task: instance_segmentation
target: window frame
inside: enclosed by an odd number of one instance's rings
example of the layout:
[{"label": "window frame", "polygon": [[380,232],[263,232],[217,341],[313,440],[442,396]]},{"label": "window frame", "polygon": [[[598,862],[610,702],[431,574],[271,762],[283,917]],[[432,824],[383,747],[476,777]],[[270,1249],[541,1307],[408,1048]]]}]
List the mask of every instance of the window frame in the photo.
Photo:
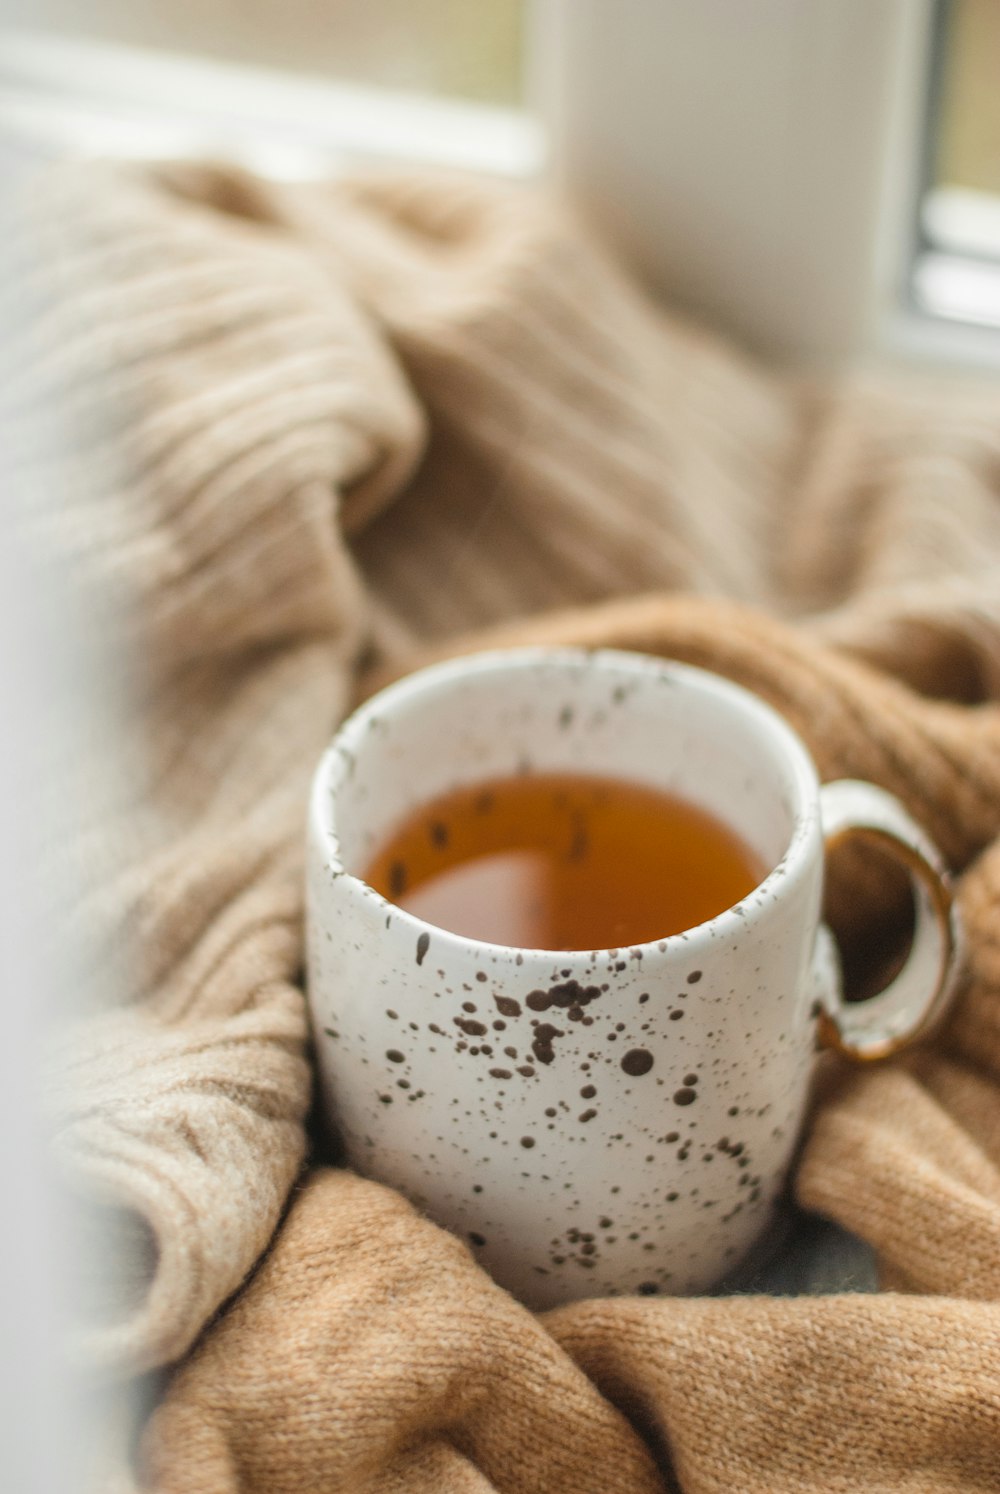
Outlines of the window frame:
[{"label": "window frame", "polygon": [[943,118],[950,29],[956,22],[955,0],[935,0],[927,81],[926,122],[915,228],[915,243],[910,291],[915,313],[939,325],[950,325],[968,340],[989,347],[991,338],[1000,338],[1000,195],[940,183],[937,168],[937,144]]},{"label": "window frame", "polygon": [[864,359],[1000,367],[1000,336],[992,329],[957,326],[920,310],[911,289],[920,205],[926,180],[928,83],[937,17],[937,0],[825,0],[808,6],[789,0],[630,0],[628,35],[615,46],[615,21],[604,0],[544,0],[548,77],[538,96],[551,133],[554,175],[659,291],[672,301],[770,357],[802,365],[836,365]]}]

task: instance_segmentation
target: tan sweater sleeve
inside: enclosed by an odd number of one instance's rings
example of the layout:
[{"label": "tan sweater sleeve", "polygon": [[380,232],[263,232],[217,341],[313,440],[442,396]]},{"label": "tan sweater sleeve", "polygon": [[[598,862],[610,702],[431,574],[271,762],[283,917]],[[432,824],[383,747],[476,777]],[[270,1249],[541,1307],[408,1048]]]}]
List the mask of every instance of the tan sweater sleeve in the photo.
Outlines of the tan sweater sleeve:
[{"label": "tan sweater sleeve", "polygon": [[80,179],[63,172],[34,197],[15,251],[35,309],[19,354],[20,393],[32,397],[19,425],[36,478],[29,521],[90,635],[87,728],[57,751],[58,813],[46,830],[70,974],[53,1042],[51,1086],[55,1153],[66,1188],[83,1199],[79,1228],[94,1232],[79,1297],[78,1351],[89,1364],[134,1371],[179,1357],[264,1250],[302,1160],[310,1078],[300,970],[300,828],[309,773],[349,699],[351,671],[369,628],[364,592],[339,530],[344,509],[369,516],[394,494],[422,449],[423,419],[383,339],[322,266],[263,224],[173,196],[145,175],[91,170]]}]

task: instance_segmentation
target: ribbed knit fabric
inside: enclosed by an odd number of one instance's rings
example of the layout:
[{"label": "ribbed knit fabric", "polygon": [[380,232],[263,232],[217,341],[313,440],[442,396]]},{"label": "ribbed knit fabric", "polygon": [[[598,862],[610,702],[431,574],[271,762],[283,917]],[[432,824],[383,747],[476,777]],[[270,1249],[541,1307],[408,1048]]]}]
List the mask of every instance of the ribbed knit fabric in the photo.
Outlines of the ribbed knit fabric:
[{"label": "ribbed knit fabric", "polygon": [[[160,1494],[519,1491],[980,1491],[1000,1489],[1000,388],[858,376],[821,386],[775,376],[648,303],[562,211],[512,187],[416,175],[292,189],[201,166],[152,170],[75,169],[40,187],[19,253],[21,284],[41,308],[15,363],[20,397],[57,410],[72,434],[68,465],[35,448],[36,536],[71,573],[127,684],[112,741],[76,744],[60,850],[79,888],[71,921],[88,1008],[69,1000],[54,1065],[55,1151],[70,1178],[119,1229],[107,1300],[80,1330],[81,1358],[124,1374],[181,1359],[262,1255],[292,1190],[290,1211],[261,1267],[180,1367],[144,1437],[137,1479]],[[328,1169],[297,1185],[310,1084],[300,948],[302,822],[310,769],[353,693],[439,652],[544,638],[651,650],[729,673],[774,702],[802,732],[825,776],[866,776],[900,794],[961,872],[972,978],[936,1046],[879,1070],[831,1075],[797,1177],[798,1196],[874,1243],[893,1291],[866,1298],[595,1302],[535,1319],[487,1280],[463,1247],[383,1188]],[[846,929],[862,930],[890,904],[871,868],[848,885]]]}]

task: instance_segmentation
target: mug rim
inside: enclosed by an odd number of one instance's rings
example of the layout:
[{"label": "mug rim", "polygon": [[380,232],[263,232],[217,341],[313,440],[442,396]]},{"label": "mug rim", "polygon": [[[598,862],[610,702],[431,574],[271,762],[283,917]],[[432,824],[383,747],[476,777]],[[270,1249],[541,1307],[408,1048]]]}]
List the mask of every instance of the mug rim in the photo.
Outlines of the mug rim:
[{"label": "mug rim", "polygon": [[[711,670],[655,655],[615,648],[532,645],[478,652],[430,664],[405,675],[368,698],[343,721],[324,752],[314,774],[309,805],[310,830],[318,830],[327,871],[349,882],[363,897],[391,910],[418,938],[422,933],[491,958],[578,959],[582,954],[615,957],[624,949],[649,954],[696,946],[748,927],[748,917],[779,896],[778,882],[790,890],[797,872],[803,871],[819,817],[819,776],[811,755],[797,732],[771,705],[745,687]],[[792,809],[793,826],[784,852],[757,885],[736,903],[698,925],[640,943],[611,948],[547,949],[496,943],[456,933],[419,917],[380,893],[342,863],[333,807],[338,789],[350,775],[372,719],[411,700],[476,675],[527,671],[541,664],[637,674],[711,695],[728,707],[751,717],[777,740],[789,763],[796,796]]]}]

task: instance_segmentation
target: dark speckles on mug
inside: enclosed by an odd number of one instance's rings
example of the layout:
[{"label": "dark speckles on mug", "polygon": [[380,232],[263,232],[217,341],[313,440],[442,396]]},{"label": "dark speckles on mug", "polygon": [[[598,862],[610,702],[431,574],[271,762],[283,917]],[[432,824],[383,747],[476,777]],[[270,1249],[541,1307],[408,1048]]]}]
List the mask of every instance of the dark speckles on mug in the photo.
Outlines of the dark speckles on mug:
[{"label": "dark speckles on mug", "polygon": [[543,1064],[548,1065],[552,1063],[555,1055],[554,1050],[554,1041],[565,1036],[564,1032],[547,1023],[540,1023],[535,1029],[532,1041],[532,1050],[537,1061]]},{"label": "dark speckles on mug", "polygon": [[688,984],[697,984],[702,978],[703,971],[699,970],[694,970],[688,974],[687,978]]},{"label": "dark speckles on mug", "polygon": [[418,937],[416,945],[416,962],[419,967],[422,964],[430,945],[430,935],[426,932],[422,932]]},{"label": "dark speckles on mug", "polygon": [[385,1058],[391,1062],[397,1064],[405,1062],[405,1055],[397,1049],[391,1049],[386,1051]]},{"label": "dark speckles on mug", "polygon": [[696,1092],[693,1088],[683,1087],[674,1092],[673,1098],[674,1103],[680,1106],[687,1106],[695,1102],[697,1098]]},{"label": "dark speckles on mug", "polygon": [[586,1123],[595,1118],[598,1112],[593,1108],[589,1108],[580,1114],[578,1118],[580,1122]]},{"label": "dark speckles on mug", "polygon": [[504,996],[494,993],[494,1000],[498,1010],[502,1016],[510,1018],[515,1018],[520,1016],[522,1011],[521,1005],[516,999]]},{"label": "dark speckles on mug", "polygon": [[474,1037],[481,1037],[486,1035],[488,1031],[486,1025],[474,1019],[459,1017],[457,1016],[452,1019],[453,1023],[461,1029],[467,1036]]},{"label": "dark speckles on mug", "polygon": [[525,1005],[532,1011],[542,1013],[554,1007],[567,1012],[567,1017],[572,1021],[579,1021],[583,1019],[584,1009],[602,995],[602,988],[596,985],[584,986],[576,980],[564,980],[554,984],[546,990],[538,989],[531,991],[525,999]]},{"label": "dark speckles on mug", "polygon": [[468,1238],[473,1245],[479,1248],[484,1247],[487,1242],[484,1236],[479,1232],[470,1230],[468,1233]]},{"label": "dark speckles on mug", "polygon": [[625,1073],[631,1077],[640,1077],[646,1074],[652,1069],[654,1061],[651,1053],[645,1049],[633,1049],[623,1055],[620,1066]]},{"label": "dark speckles on mug", "polygon": [[520,1144],[523,1149],[532,1149],[535,1145],[535,1139],[530,1136],[522,1136],[520,1139]]}]

